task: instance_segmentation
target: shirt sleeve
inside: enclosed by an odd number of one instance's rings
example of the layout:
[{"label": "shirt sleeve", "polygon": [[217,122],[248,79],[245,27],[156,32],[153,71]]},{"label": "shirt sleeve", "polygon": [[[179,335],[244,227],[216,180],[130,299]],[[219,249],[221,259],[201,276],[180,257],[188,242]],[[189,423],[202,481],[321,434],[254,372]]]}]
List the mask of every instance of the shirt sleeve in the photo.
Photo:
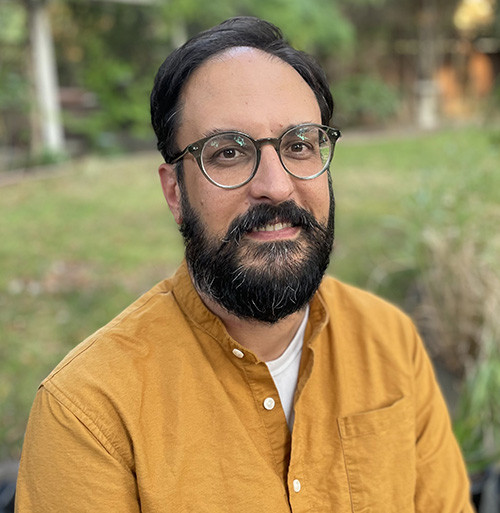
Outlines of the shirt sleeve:
[{"label": "shirt sleeve", "polygon": [[475,511],[470,501],[470,486],[464,462],[458,445],[453,433],[447,408],[435,377],[432,365],[421,340],[415,332],[416,341],[414,359],[416,377],[415,384],[416,407],[417,473],[415,508],[416,513],[474,513]]},{"label": "shirt sleeve", "polygon": [[25,437],[17,484],[15,512],[20,513],[80,513],[92,511],[94,513],[116,511],[122,513],[140,513],[140,508],[134,472],[125,465],[95,429],[88,427],[72,412],[42,386],[37,394],[30,416]]}]

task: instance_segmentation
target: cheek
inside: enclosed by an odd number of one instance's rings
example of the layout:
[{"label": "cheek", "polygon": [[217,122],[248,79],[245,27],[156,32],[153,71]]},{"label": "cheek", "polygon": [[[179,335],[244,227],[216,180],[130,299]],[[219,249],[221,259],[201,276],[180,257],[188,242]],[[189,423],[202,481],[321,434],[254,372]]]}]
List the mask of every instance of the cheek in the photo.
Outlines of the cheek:
[{"label": "cheek", "polygon": [[205,225],[212,234],[221,237],[225,236],[228,227],[233,220],[248,209],[248,205],[245,199],[239,191],[224,190],[207,183],[208,186],[194,187],[189,194],[192,207],[198,212]]},{"label": "cheek", "polygon": [[325,174],[323,181],[323,175],[309,182],[304,182],[301,192],[299,194],[299,205],[301,204],[314,215],[317,219],[326,220],[328,217],[330,205],[330,197],[328,183],[328,178]]}]

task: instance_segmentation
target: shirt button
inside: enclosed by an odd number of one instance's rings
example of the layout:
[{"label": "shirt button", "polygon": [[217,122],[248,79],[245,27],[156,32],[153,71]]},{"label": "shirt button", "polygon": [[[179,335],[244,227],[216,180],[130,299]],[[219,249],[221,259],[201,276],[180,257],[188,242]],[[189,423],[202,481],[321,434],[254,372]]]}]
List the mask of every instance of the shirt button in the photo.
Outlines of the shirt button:
[{"label": "shirt button", "polygon": [[263,405],[266,410],[271,410],[273,409],[275,405],[275,400],[271,397],[269,397],[264,400]]},{"label": "shirt button", "polygon": [[244,353],[238,349],[236,348],[232,350],[233,355],[240,359],[244,357]]},{"label": "shirt button", "polygon": [[293,482],[293,488],[296,493],[300,492],[301,488],[301,484],[299,480],[297,479],[296,478]]}]

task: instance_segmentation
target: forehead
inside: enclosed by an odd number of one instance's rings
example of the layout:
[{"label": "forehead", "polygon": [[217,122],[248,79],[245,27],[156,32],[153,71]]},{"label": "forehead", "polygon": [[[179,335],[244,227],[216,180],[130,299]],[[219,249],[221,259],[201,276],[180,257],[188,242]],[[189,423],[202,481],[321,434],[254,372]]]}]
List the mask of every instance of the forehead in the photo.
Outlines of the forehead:
[{"label": "forehead", "polygon": [[308,122],[321,122],[320,109],[313,91],[296,70],[287,63],[276,57],[256,49],[245,47],[237,47],[218,54],[205,62],[192,74],[185,86],[181,95],[182,111],[179,133],[179,141],[185,138],[202,137],[212,130],[227,129],[238,129],[255,136],[261,136],[258,132],[275,132],[286,126]]}]

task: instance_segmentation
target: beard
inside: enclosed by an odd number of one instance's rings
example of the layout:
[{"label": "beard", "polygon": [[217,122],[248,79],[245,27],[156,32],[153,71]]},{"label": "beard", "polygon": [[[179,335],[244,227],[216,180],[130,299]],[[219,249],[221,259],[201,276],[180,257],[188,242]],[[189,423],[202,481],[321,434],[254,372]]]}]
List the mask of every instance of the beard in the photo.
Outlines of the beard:
[{"label": "beard", "polygon": [[[287,201],[278,205],[258,204],[233,220],[223,238],[210,237],[200,218],[191,205],[185,190],[181,191],[182,222],[180,230],[184,238],[187,264],[196,288],[230,313],[242,319],[263,322],[272,324],[305,307],[317,290],[329,264],[334,238],[334,198],[331,181],[329,176],[330,209],[326,224],[319,223],[310,212],[301,208],[293,201]],[[277,222],[288,223],[301,229],[297,239],[265,242],[255,242],[245,236],[248,232]]]}]

